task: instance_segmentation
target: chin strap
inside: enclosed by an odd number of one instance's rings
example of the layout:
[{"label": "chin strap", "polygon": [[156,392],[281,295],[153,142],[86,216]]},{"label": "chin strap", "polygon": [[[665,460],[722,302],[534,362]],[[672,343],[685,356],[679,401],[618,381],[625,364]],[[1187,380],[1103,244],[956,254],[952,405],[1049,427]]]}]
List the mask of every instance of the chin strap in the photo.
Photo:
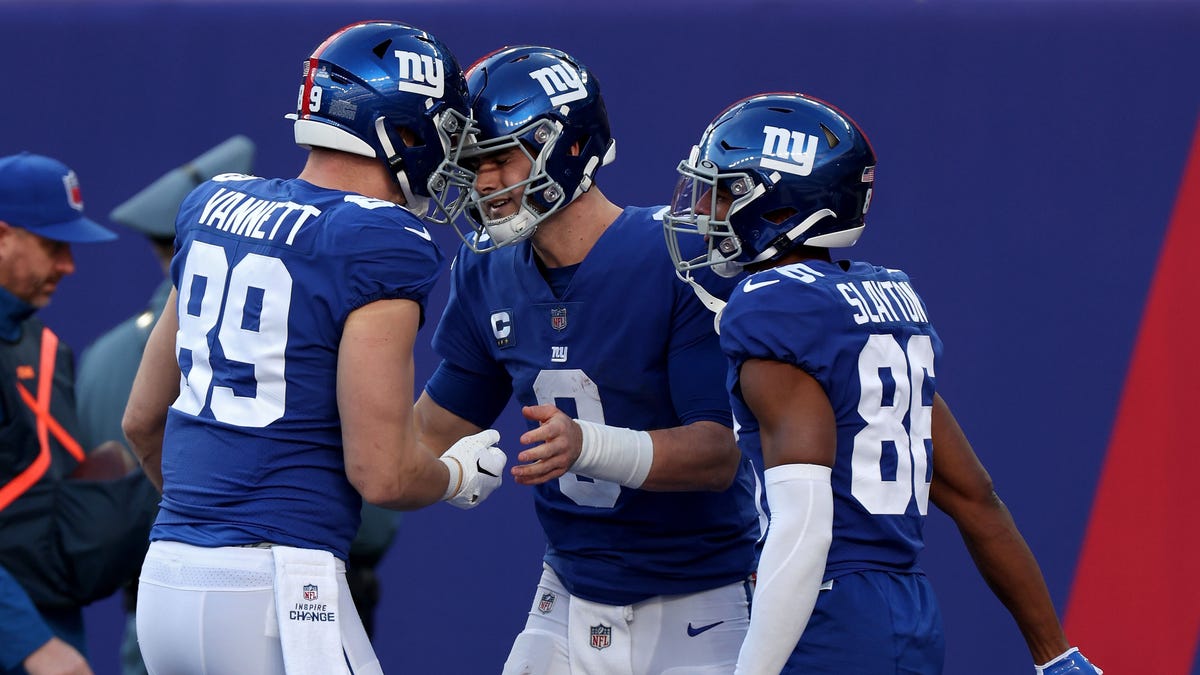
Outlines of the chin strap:
[{"label": "chin strap", "polygon": [[724,308],[727,303],[714,296],[701,285],[692,278],[690,274],[681,274],[677,273],[677,276],[690,286],[695,294],[705,307],[714,314],[714,330],[719,336],[720,332],[719,326],[720,320]]},{"label": "chin strap", "polygon": [[[836,217],[835,212],[830,209],[827,208],[816,211],[790,230],[785,235],[785,240],[788,245],[794,242],[804,233],[820,221],[827,217]],[[759,253],[750,263],[756,263],[768,260],[779,254],[779,246],[771,246]]]},{"label": "chin strap", "polygon": [[[429,197],[422,197],[415,194],[405,171],[403,169],[393,172],[406,202],[403,206],[419,218],[423,218],[428,213],[431,200]],[[386,155],[386,160],[390,166],[403,165],[387,133],[386,118],[381,116],[375,120],[375,125],[377,136]]]}]

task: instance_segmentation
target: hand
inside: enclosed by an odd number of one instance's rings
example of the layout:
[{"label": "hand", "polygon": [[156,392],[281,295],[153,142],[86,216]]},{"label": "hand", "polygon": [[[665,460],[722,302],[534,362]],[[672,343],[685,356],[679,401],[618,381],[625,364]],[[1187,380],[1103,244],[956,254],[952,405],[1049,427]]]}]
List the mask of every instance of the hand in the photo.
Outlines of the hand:
[{"label": "hand", "polygon": [[473,508],[489,496],[502,483],[502,473],[508,458],[503,451],[493,445],[499,441],[500,436],[497,431],[489,429],[473,435],[462,438],[447,450],[439,459],[446,464],[450,472],[450,483],[447,487],[448,496],[443,498],[454,506],[464,509]]},{"label": "hand", "polygon": [[579,456],[582,448],[582,432],[573,419],[552,405],[525,406],[521,413],[528,419],[539,422],[539,427],[527,432],[520,437],[520,442],[527,445],[540,444],[521,452],[517,458],[521,464],[513,467],[511,471],[515,481],[523,485],[537,485],[557,478],[568,472]]},{"label": "hand", "polygon": [[136,461],[120,442],[111,440],[103,443],[87,453],[84,461],[80,463],[68,477],[72,479],[89,480],[113,480],[125,476],[138,466]]},{"label": "hand", "polygon": [[1035,675],[1103,675],[1103,670],[1093,665],[1081,654],[1077,648],[1073,647],[1045,664],[1035,666]]},{"label": "hand", "polygon": [[22,664],[29,675],[93,675],[93,671],[79,652],[61,639],[54,637],[27,657]]}]

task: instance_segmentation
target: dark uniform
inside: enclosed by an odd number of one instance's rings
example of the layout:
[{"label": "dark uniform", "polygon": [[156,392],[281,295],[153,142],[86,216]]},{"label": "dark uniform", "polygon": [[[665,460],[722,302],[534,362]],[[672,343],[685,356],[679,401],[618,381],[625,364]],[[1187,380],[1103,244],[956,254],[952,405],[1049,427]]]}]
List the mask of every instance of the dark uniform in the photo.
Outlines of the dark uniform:
[{"label": "dark uniform", "polygon": [[74,375],[71,350],[33,315],[35,309],[0,288],[0,458],[0,564],[12,574],[58,635],[83,651],[82,606],[109,595],[134,573],[146,550],[152,510],[132,506],[156,502],[154,487],[138,472],[112,481],[74,480],[69,477],[85,458],[85,449],[79,444],[73,385]]}]

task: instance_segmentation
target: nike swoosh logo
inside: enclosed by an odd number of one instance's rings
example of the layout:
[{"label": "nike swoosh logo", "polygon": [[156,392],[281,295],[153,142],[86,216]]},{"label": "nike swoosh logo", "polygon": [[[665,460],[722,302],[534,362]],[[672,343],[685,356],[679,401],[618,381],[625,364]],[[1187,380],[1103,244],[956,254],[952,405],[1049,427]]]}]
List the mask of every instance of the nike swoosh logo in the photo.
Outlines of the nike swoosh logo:
[{"label": "nike swoosh logo", "polygon": [[477,470],[478,472],[491,477],[497,477],[496,474],[492,473],[488,471],[483,468],[477,459]]},{"label": "nike swoosh logo", "polygon": [[743,287],[743,292],[748,293],[763,287],[778,283],[781,279],[773,279],[771,280],[764,281],[756,283],[752,280],[747,280]]},{"label": "nike swoosh logo", "polygon": [[695,637],[724,623],[724,621],[717,621],[717,622],[699,627],[695,627],[689,622],[687,629],[687,633],[689,637]]},{"label": "nike swoosh logo", "polygon": [[419,230],[406,226],[405,225],[404,229],[417,235],[429,241],[433,241],[432,240],[431,236],[427,229],[423,227]]}]

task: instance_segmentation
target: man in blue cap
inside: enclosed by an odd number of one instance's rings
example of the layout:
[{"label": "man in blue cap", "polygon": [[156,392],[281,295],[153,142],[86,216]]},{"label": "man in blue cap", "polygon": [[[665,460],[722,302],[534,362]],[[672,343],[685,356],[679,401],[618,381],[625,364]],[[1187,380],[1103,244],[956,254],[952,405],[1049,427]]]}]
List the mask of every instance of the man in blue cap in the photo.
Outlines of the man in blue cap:
[{"label": "man in blue cap", "polygon": [[91,672],[83,658],[84,642],[82,606],[112,593],[134,573],[147,545],[150,514],[128,514],[126,505],[147,499],[154,488],[117,445],[108,444],[87,452],[80,442],[74,402],[72,352],[34,314],[49,303],[60,281],[75,270],[70,244],[109,241],[117,236],[84,216],[81,190],[75,173],[56,159],[23,152],[0,159],[0,532],[0,660],[0,673]]}]

